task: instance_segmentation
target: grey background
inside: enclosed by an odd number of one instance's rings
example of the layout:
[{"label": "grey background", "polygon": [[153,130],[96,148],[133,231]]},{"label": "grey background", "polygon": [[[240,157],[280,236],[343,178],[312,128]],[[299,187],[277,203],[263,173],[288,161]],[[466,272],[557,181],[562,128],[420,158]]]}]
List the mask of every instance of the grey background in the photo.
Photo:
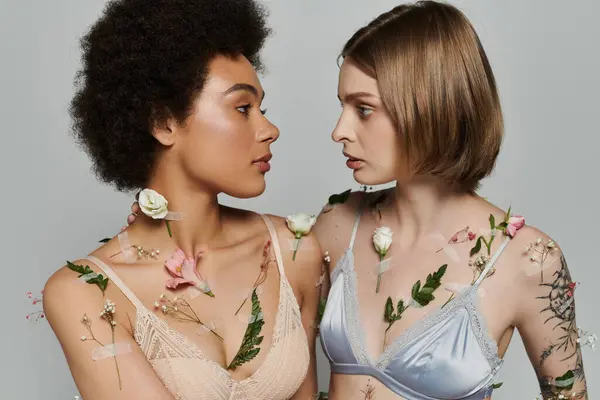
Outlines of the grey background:
[{"label": "grey background", "polygon": [[[26,291],[38,292],[52,272],[67,260],[83,255],[95,248],[99,239],[115,234],[124,221],[132,198],[97,183],[89,171],[88,157],[76,148],[69,136],[67,106],[72,94],[72,80],[79,63],[78,38],[95,19],[105,3],[99,0],[0,0],[0,104],[2,141],[0,159],[2,229],[0,233],[3,263],[0,395],[0,399],[71,399],[77,393],[60,348],[46,322],[31,323],[24,316],[35,309],[25,295]],[[597,1],[521,0],[466,0],[453,2],[463,9],[476,27],[491,60],[498,81],[506,120],[506,137],[495,174],[485,181],[481,193],[497,204],[526,216],[528,223],[537,226],[555,238],[564,249],[575,278],[583,283],[577,293],[579,323],[590,331],[600,332],[595,292],[598,283],[596,203],[599,196],[596,160],[600,143],[597,126],[600,60],[598,46],[600,5]],[[391,0],[269,0],[274,35],[264,51],[268,73],[263,79],[269,116],[283,132],[274,149],[273,171],[268,175],[268,191],[260,198],[242,201],[224,198],[224,203],[282,215],[295,211],[318,212],[330,193],[358,187],[344,164],[341,149],[329,139],[340,110],[336,96],[337,72],[336,57],[345,40],[362,24],[399,3]],[[533,399],[537,393],[536,380],[519,339],[515,334],[501,377],[505,383],[493,399]],[[584,359],[592,399],[600,389],[600,357],[586,349]],[[328,367],[320,353],[319,374],[322,391],[328,386]]]}]

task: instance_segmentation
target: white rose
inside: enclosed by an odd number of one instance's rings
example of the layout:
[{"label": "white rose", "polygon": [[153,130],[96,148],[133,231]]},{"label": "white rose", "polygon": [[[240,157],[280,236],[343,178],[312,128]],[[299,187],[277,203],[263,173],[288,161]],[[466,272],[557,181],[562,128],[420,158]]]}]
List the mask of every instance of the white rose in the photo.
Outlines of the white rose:
[{"label": "white rose", "polygon": [[391,229],[387,227],[380,227],[375,230],[373,236],[373,243],[377,252],[381,257],[385,257],[392,243],[392,239],[393,233]]},{"label": "white rose", "polygon": [[296,236],[296,238],[300,238],[300,237],[308,234],[317,220],[316,216],[302,213],[296,213],[291,215],[286,218],[286,222],[288,227]]},{"label": "white rose", "polygon": [[168,202],[162,195],[155,191],[151,189],[145,189],[140,192],[138,201],[140,208],[144,214],[154,219],[164,219],[168,212]]}]

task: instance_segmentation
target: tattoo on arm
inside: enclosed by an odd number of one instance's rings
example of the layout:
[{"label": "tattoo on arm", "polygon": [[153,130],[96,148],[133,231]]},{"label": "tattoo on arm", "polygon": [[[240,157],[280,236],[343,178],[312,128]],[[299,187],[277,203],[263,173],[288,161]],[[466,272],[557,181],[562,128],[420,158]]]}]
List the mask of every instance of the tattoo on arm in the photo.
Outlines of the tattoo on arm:
[{"label": "tattoo on arm", "polygon": [[[575,313],[574,292],[576,285],[572,280],[564,255],[560,255],[560,268],[552,275],[547,283],[542,281],[539,285],[548,289],[548,295],[536,297],[545,302],[545,307],[539,312],[548,316],[543,324],[553,324],[552,331],[558,331],[558,337],[551,342],[542,353],[540,357],[540,367],[550,357],[554,355],[558,356],[562,362],[575,358],[575,365],[573,369],[568,371],[562,376],[555,378],[544,376],[539,378],[540,387],[545,398],[554,399],[563,393],[569,392],[570,396],[564,398],[587,399],[587,391],[585,387],[585,378],[581,350],[578,342],[579,334],[575,321]],[[584,388],[579,393],[571,391],[578,381],[584,383]]]}]

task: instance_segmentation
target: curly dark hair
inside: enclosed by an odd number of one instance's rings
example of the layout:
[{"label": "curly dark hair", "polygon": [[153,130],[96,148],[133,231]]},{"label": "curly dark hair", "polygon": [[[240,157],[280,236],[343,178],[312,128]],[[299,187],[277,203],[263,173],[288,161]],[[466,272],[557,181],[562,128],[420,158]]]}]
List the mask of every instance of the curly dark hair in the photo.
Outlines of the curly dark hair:
[{"label": "curly dark hair", "polygon": [[114,185],[120,191],[135,190],[146,186],[161,146],[150,133],[153,126],[169,117],[182,122],[189,116],[194,99],[201,91],[206,80],[209,62],[217,55],[235,56],[240,54],[246,57],[258,71],[263,71],[259,53],[271,31],[266,24],[267,10],[254,0],[114,0],[108,2],[101,17],[81,40],[82,56],[82,69],[77,73],[75,94],[70,109],[74,136],[93,160],[93,170],[101,181]]}]

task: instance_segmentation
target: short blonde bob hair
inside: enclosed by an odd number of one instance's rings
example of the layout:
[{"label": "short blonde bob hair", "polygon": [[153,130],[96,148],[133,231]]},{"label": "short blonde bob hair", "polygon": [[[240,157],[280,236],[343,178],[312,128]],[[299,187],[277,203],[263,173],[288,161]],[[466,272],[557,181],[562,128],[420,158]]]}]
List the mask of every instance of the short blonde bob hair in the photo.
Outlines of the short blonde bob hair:
[{"label": "short blonde bob hair", "polygon": [[495,80],[490,64],[474,28],[462,12],[453,6],[435,1],[420,1],[416,3],[400,5],[378,17],[353,35],[343,48],[341,57],[348,58],[366,73],[377,80],[383,103],[393,120],[404,147],[401,151],[415,174],[437,176],[452,185],[471,192],[478,188],[480,180],[489,175],[493,170],[503,137],[503,118]]}]

